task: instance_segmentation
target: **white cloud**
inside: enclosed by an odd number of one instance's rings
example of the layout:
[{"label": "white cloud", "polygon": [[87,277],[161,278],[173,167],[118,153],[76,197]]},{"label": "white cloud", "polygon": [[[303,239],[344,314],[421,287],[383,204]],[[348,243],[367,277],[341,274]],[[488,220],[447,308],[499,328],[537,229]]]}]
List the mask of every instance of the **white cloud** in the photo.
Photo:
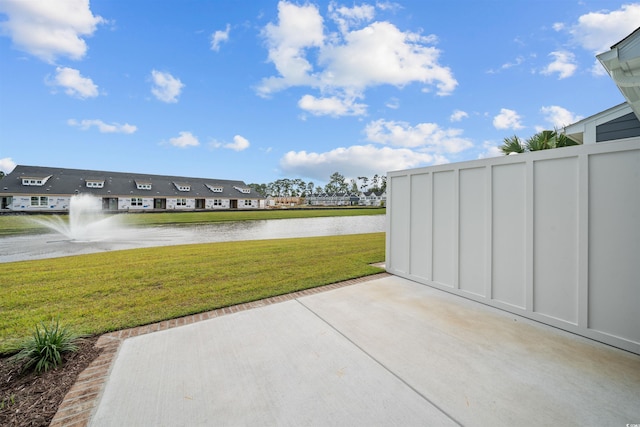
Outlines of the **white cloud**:
[{"label": "white cloud", "polygon": [[278,24],[267,23],[261,34],[266,40],[269,52],[269,59],[275,65],[280,77],[271,77],[263,80],[262,84],[258,89],[259,94],[265,96],[291,86],[304,85],[312,85],[316,79],[309,75],[313,67],[305,57],[305,49],[322,46],[324,38],[323,29],[323,20],[318,11],[316,6],[312,5],[298,6],[281,0],[278,4]]},{"label": "white cloud", "polygon": [[467,112],[460,110],[454,110],[454,111],[450,117],[450,121],[453,122],[458,122],[465,118],[468,118],[469,116]]},{"label": "white cloud", "polygon": [[390,85],[401,87],[413,83],[422,83],[428,90],[434,85],[439,95],[449,95],[458,84],[450,69],[439,64],[440,50],[434,46],[437,37],[402,31],[389,22],[373,22],[362,28],[352,30],[350,26],[361,25],[374,17],[370,7],[338,8],[332,3],[329,16],[338,20],[344,32],[339,34],[335,33],[325,36],[324,21],[315,5],[298,6],[282,0],[278,5],[279,14],[277,24],[269,23],[262,32],[269,50],[269,60],[275,65],[278,75],[263,79],[257,91],[263,97],[292,86],[306,86],[316,88],[325,93],[340,93],[347,97],[361,97],[367,88],[380,85]]},{"label": "white cloud", "polygon": [[501,68],[502,69],[508,69],[522,64],[525,60],[523,56],[519,55],[513,62],[508,62],[502,65]]},{"label": "white cloud", "polygon": [[604,52],[609,50],[612,45],[620,41],[636,29],[640,22],[640,3],[623,4],[619,9],[611,11],[606,10],[588,13],[579,17],[578,22],[572,25],[562,25],[558,28],[567,29],[575,41],[583,48],[590,51],[595,54]]},{"label": "white cloud", "polygon": [[328,7],[330,18],[336,22],[342,33],[348,32],[349,28],[353,26],[362,25],[363,23],[370,22],[375,17],[375,7],[367,4],[363,4],[359,6],[355,6],[351,8],[344,6],[337,6],[335,2],[331,2]]},{"label": "white cloud", "polygon": [[151,90],[152,94],[159,100],[168,103],[175,103],[180,95],[183,87],[185,86],[181,81],[167,72],[161,72],[156,70],[152,70],[151,74],[153,85],[154,85]]},{"label": "white cloud", "polygon": [[582,120],[583,117],[575,114],[562,107],[558,106],[545,106],[540,109],[540,111],[544,116],[546,121],[551,124],[553,128],[558,129]]},{"label": "white cloud", "polygon": [[[572,24],[562,23],[557,23],[552,26],[557,31],[567,31],[575,43],[593,55],[609,51],[611,46],[620,41],[636,29],[640,20],[640,3],[622,4],[618,10],[602,10],[585,14],[579,17],[577,22]],[[606,75],[606,71],[596,59],[591,69],[593,75]]]},{"label": "white cloud", "polygon": [[501,72],[502,70],[506,70],[520,65],[525,62],[525,58],[521,55],[518,55],[513,62],[508,62],[501,65],[499,69],[492,69],[488,70],[489,75],[490,74],[495,74]]},{"label": "white cloud", "polygon": [[53,63],[57,57],[66,57],[76,60],[82,59],[86,55],[87,47],[84,37],[92,36],[98,25],[106,22],[102,17],[93,15],[90,9],[89,0],[41,1],[35,0],[2,0],[0,4],[0,12],[5,13],[9,19],[0,23],[0,30],[11,38],[15,47],[31,54],[46,62]]},{"label": "white cloud", "polygon": [[230,149],[236,151],[242,151],[248,148],[249,148],[250,144],[248,140],[245,138],[239,135],[235,135],[232,143],[228,143],[223,145],[224,148]]},{"label": "white cloud", "polygon": [[352,31],[345,35],[344,43],[326,46],[320,53],[319,64],[325,66],[322,76],[323,85],[348,88],[359,91],[368,87],[387,84],[401,87],[414,82],[419,82],[428,86],[435,85],[439,95],[448,95],[458,86],[449,68],[439,65],[438,60],[440,53],[438,49],[429,45],[435,43],[436,37],[401,31],[389,22],[374,22],[363,29]]},{"label": "white cloud", "polygon": [[[239,135],[234,135],[233,142],[229,143],[221,142],[214,140],[209,144],[214,148],[224,148],[233,150],[238,152],[247,149],[250,145],[249,141],[245,138]],[[271,151],[270,149],[267,151]]]},{"label": "white cloud", "polygon": [[503,130],[504,129],[512,129],[514,130],[521,129],[524,127],[521,123],[521,117],[516,111],[504,108],[502,108],[499,114],[494,117],[493,122],[493,126],[497,129]]},{"label": "white cloud", "polygon": [[16,167],[16,163],[12,160],[13,159],[8,157],[6,158],[0,158],[0,171],[4,172],[6,174],[10,173]]},{"label": "white cloud", "polygon": [[221,43],[229,41],[230,26],[228,23],[224,31],[219,30],[214,32],[211,37],[211,50],[215,51],[219,51]]},{"label": "white cloud", "polygon": [[447,162],[446,158],[434,154],[418,152],[407,148],[378,147],[371,145],[358,145],[344,148],[337,148],[330,151],[321,153],[301,151],[291,151],[285,154],[280,160],[280,168],[284,174],[307,177],[321,181],[326,181],[331,174],[338,171],[346,177],[369,176],[376,174],[384,174],[390,171],[408,169],[426,165],[443,163]]},{"label": "white cloud", "polygon": [[170,138],[169,143],[174,146],[182,148],[193,146],[200,146],[199,139],[190,132],[186,131],[180,132],[178,137]]},{"label": "white cloud", "polygon": [[390,98],[385,104],[386,107],[392,109],[398,109],[400,106],[400,101],[398,98],[394,97]]},{"label": "white cloud", "polygon": [[336,117],[339,116],[357,116],[366,114],[366,109],[368,107],[364,104],[355,103],[353,99],[344,99],[336,97],[317,98],[309,94],[305,95],[299,100],[298,105],[303,110],[307,111],[316,116],[327,115]]},{"label": "white cloud", "polygon": [[503,154],[498,145],[491,141],[483,141],[483,147],[484,151],[479,154],[477,159],[480,159],[503,156]]},{"label": "white cloud", "polygon": [[414,148],[419,148],[429,152],[442,153],[457,153],[469,148],[473,145],[469,139],[461,137],[462,130],[458,129],[443,129],[434,123],[420,123],[415,126],[412,126],[405,122],[393,121],[388,121],[381,119],[369,123],[365,128],[365,132],[368,140],[373,142],[401,147]]},{"label": "white cloud", "polygon": [[116,123],[108,124],[98,119],[87,119],[79,121],[73,119],[69,119],[67,123],[71,126],[78,127],[83,130],[87,130],[93,127],[98,128],[99,132],[104,133],[118,133],[131,134],[137,132],[137,127],[133,125],[127,123],[123,124]]},{"label": "white cloud", "polygon": [[542,70],[542,74],[549,75],[554,73],[558,73],[558,78],[563,79],[572,76],[575,72],[577,68],[575,61],[575,56],[572,52],[564,51],[555,51],[548,54],[554,58],[554,60],[546,68]]},{"label": "white cloud", "polygon": [[48,79],[47,83],[52,86],[58,86],[62,87],[67,95],[83,99],[99,96],[98,86],[94,84],[91,78],[83,77],[78,70],[66,67],[56,67],[56,76],[52,79]]}]

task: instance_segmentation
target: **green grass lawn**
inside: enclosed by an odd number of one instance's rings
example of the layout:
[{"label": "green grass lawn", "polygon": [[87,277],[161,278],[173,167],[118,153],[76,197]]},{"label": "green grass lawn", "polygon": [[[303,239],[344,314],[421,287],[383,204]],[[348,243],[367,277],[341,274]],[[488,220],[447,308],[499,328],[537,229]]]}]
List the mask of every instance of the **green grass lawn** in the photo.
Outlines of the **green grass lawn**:
[{"label": "green grass lawn", "polygon": [[[137,249],[42,260],[3,263],[0,273],[0,353],[12,352],[17,340],[29,335],[37,323],[56,318],[79,334],[96,334],[137,326],[341,281],[384,271],[369,264],[385,260],[385,233],[354,235],[216,243]],[[156,217],[161,220],[161,214],[131,215],[131,217]],[[190,215],[203,215],[184,213],[167,216],[184,215],[184,222],[189,222]]]},{"label": "green grass lawn", "polygon": [[[297,218],[373,215],[385,214],[385,208],[342,208],[338,209],[324,208],[322,209],[294,210],[281,209],[248,211],[188,212],[180,212],[125,214],[120,214],[126,224],[141,226],[169,224],[189,224],[215,222]],[[0,236],[28,233],[37,233],[47,231],[47,228],[30,220],[30,218],[36,218],[40,216],[24,215],[0,215]],[[64,219],[68,218],[67,214],[59,215]]]}]

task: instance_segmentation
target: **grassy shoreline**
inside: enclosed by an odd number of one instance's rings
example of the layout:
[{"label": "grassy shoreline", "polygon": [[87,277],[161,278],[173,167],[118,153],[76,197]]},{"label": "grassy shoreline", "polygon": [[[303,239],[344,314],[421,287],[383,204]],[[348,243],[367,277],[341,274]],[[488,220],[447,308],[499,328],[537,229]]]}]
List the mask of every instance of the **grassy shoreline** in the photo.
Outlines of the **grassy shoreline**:
[{"label": "grassy shoreline", "polygon": [[[171,225],[256,220],[327,217],[344,216],[382,215],[386,213],[385,208],[323,208],[319,209],[284,209],[241,211],[208,211],[196,212],[124,213],[120,214],[126,224],[137,226]],[[51,215],[18,214],[0,215],[0,237],[12,235],[42,233],[48,231],[47,228],[29,219],[41,217],[47,217]],[[59,214],[60,218],[67,219],[69,214]]]},{"label": "grassy shoreline", "polygon": [[355,235],[215,243],[136,249],[51,259],[4,263],[0,272],[0,354],[12,353],[18,340],[29,335],[36,323],[56,318],[79,333],[92,335],[142,325],[337,282],[385,271],[369,264],[385,261],[385,232]]}]

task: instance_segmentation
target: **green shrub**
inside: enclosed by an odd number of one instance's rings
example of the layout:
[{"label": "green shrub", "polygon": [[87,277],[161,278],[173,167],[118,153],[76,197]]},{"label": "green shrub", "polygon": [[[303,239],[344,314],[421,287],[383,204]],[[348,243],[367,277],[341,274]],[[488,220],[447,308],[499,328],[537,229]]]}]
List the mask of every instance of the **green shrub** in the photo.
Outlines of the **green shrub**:
[{"label": "green shrub", "polygon": [[23,362],[23,372],[35,366],[35,371],[38,373],[57,367],[62,361],[62,354],[66,352],[72,352],[77,350],[76,342],[80,337],[70,331],[67,327],[63,327],[59,324],[59,320],[52,320],[48,326],[42,321],[40,326],[36,325],[33,335],[20,346],[21,349],[14,357],[17,362]]}]

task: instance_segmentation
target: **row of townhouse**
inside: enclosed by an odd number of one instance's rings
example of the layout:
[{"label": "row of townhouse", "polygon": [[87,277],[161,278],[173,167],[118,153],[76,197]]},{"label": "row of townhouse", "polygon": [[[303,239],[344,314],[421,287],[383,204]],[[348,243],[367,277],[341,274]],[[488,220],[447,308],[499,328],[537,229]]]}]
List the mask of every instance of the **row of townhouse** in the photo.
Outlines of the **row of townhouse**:
[{"label": "row of townhouse", "polygon": [[89,194],[101,199],[103,211],[111,211],[218,210],[241,209],[260,209],[265,207],[265,198],[241,181],[154,175],[87,170],[69,169],[19,165],[0,181],[0,208],[4,210],[25,212],[68,211],[72,195]]},{"label": "row of townhouse", "polygon": [[306,203],[309,205],[332,206],[374,206],[383,207],[386,203],[386,192],[381,192],[367,191],[369,192],[351,193],[318,194],[306,197]]}]

